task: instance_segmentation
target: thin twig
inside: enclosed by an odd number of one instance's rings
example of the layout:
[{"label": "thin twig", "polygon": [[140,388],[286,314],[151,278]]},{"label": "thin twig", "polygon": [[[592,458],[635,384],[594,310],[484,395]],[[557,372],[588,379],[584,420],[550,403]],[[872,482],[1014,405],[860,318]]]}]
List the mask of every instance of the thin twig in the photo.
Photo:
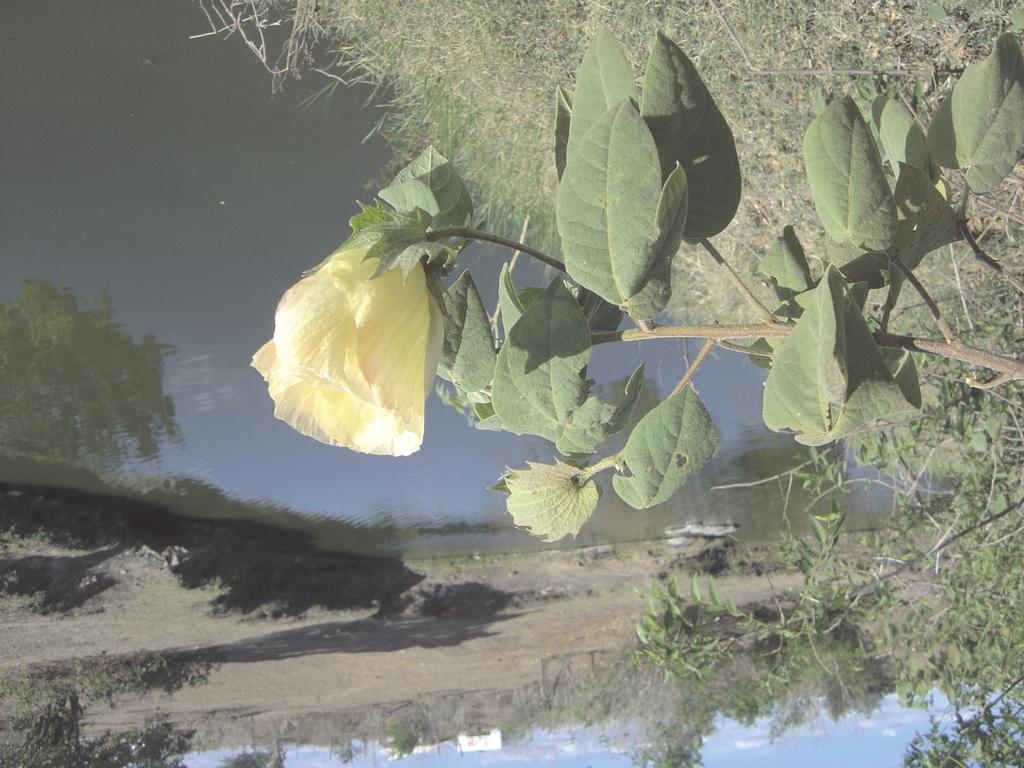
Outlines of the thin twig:
[{"label": "thin twig", "polygon": [[715,344],[714,340],[707,339],[694,360],[689,366],[687,370],[669,395],[670,398],[682,391],[691,380]]},{"label": "thin twig", "polygon": [[962,306],[969,330],[973,334],[976,330],[972,319],[969,310],[961,279],[960,273],[954,249],[951,242],[948,247],[952,266]]},{"label": "thin twig", "polygon": [[1010,374],[1003,374],[987,382],[980,382],[973,376],[967,379],[966,383],[972,388],[980,390],[988,390],[993,389],[1020,378],[1021,377]]},{"label": "thin twig", "polygon": [[1000,274],[1017,289],[1017,291],[1024,295],[1024,283],[1007,269],[1000,263],[985,253],[981,248],[966,222],[962,220],[958,222],[958,226],[968,244],[977,258],[991,268]]},{"label": "thin twig", "polygon": [[717,344],[724,349],[731,351],[771,360],[772,356],[770,352],[755,350],[723,340],[717,340]]},{"label": "thin twig", "polygon": [[1024,377],[1024,362],[970,347],[956,341],[951,344],[943,340],[925,339],[894,334],[876,332],[874,336],[876,343],[883,347],[905,349],[957,360],[989,369],[1001,373],[1011,374],[1016,378]]},{"label": "thin twig", "polygon": [[712,257],[718,265],[724,269],[727,277],[750,305],[756,310],[763,320],[769,323],[778,323],[778,319],[751,291],[708,239],[703,238],[699,241],[703,247]]},{"label": "thin twig", "polygon": [[895,257],[891,261],[898,268],[905,278],[915,289],[924,301],[928,308],[934,321],[948,344],[954,344],[956,340],[951,328],[942,316],[936,303],[922,284],[913,273],[899,258]]},{"label": "thin twig", "polygon": [[808,460],[793,468],[755,481],[711,486],[710,490],[723,490],[736,488],[751,487],[780,479],[784,476],[789,475],[796,472],[810,464],[812,460]]},{"label": "thin twig", "polygon": [[432,241],[438,241],[450,237],[480,240],[494,243],[526,254],[562,272],[566,271],[564,263],[524,244],[495,235],[465,227],[451,227],[432,231],[426,234],[427,240]]}]

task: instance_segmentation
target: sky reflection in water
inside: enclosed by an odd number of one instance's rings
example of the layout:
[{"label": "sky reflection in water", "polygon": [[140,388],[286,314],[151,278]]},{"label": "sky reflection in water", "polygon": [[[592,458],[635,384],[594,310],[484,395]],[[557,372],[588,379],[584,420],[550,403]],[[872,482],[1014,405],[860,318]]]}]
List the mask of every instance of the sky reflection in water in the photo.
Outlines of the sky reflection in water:
[{"label": "sky reflection in water", "polygon": [[[894,694],[887,696],[872,715],[848,715],[835,722],[823,716],[773,739],[768,718],[748,727],[723,717],[718,720],[716,732],[706,739],[702,755],[704,768],[787,768],[795,765],[822,768],[882,768],[899,764],[908,743],[916,733],[927,729],[930,713],[941,717],[947,702],[937,693],[929,710],[901,708]],[[347,764],[328,748],[309,745],[285,745],[287,768],[339,768],[345,764],[360,768],[386,764],[428,768],[499,766],[517,768],[541,764],[559,768],[630,768],[635,765],[627,727],[620,726],[615,730],[581,727],[550,730],[534,729],[524,738],[495,751],[461,753],[451,741],[424,752],[396,759],[380,743],[357,744],[357,756]],[[184,758],[188,768],[217,768],[223,760],[242,751],[229,749],[192,754]]]}]

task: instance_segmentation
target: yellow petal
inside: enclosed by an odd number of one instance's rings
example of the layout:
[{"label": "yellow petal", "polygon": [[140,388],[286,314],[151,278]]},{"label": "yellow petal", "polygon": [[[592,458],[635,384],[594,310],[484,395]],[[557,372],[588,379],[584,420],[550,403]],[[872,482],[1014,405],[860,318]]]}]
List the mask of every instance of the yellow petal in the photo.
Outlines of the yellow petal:
[{"label": "yellow petal", "polygon": [[406,456],[418,450],[422,442],[423,424],[422,415],[411,423],[404,421],[399,414],[359,399],[322,381],[281,375],[272,382],[271,394],[275,402],[275,415],[303,434],[330,445],[347,447],[363,453],[383,455]]},{"label": "yellow petal", "polygon": [[427,287],[423,268],[415,267],[405,282],[399,269],[369,280],[377,261],[362,262],[364,250],[338,251],[319,269],[288,290],[277,307],[274,338],[257,352],[252,363],[268,382],[276,416],[304,434],[332,445],[342,445],[364,453],[407,455],[417,450],[422,442],[425,400],[431,389],[441,351],[443,336],[443,314]]}]

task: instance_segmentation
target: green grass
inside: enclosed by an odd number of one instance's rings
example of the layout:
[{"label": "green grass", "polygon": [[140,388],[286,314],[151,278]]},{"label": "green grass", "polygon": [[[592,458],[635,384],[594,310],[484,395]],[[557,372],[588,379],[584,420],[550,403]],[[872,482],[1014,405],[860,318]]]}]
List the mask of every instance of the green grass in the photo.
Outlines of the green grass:
[{"label": "green grass", "polygon": [[[801,139],[808,124],[833,93],[850,91],[864,99],[879,91],[897,91],[912,101],[915,84],[925,92],[916,104],[923,116],[928,116],[953,83],[948,73],[984,56],[999,33],[1010,27],[1011,2],[946,2],[944,20],[929,12],[934,3],[886,0],[852,3],[809,2],[805,0],[717,0],[756,68],[855,68],[876,71],[899,69],[920,72],[919,77],[762,75],[751,72],[711,3],[704,0],[612,0],[602,3],[573,0],[450,0],[445,3],[351,0],[327,0],[320,5],[323,18],[347,61],[375,82],[387,85],[387,98],[394,107],[382,130],[397,143],[399,157],[408,157],[430,142],[451,158],[472,187],[492,229],[515,236],[529,215],[529,241],[551,251],[558,251],[554,227],[553,94],[556,85],[572,85],[575,70],[595,29],[607,26],[627,48],[639,76],[653,32],[660,29],[677,41],[696,63],[734,131],[744,177],[744,197],[734,223],[715,241],[721,251],[747,276],[785,223],[795,224],[810,253],[822,253],[821,234],[803,173]],[[729,314],[747,313],[699,250],[683,248],[674,314],[689,319],[726,319]],[[1017,187],[1009,184],[988,202],[1021,220],[1021,204],[1012,196]],[[995,230],[1017,226],[998,210],[990,222]],[[999,248],[1004,235],[990,240],[997,256],[1013,252]],[[940,274],[951,271],[946,256]]]}]

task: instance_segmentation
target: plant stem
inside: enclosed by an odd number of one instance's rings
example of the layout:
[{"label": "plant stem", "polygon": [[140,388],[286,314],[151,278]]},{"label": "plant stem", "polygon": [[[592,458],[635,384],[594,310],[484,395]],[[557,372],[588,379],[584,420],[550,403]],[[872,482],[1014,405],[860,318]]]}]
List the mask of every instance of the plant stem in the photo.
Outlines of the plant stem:
[{"label": "plant stem", "polygon": [[884,333],[874,333],[875,340],[881,347],[898,348],[925,353],[947,358],[954,359],[1002,373],[1010,374],[1014,378],[1024,378],[1024,362],[967,346],[957,341],[950,343],[943,340],[927,339]]},{"label": "plant stem", "polygon": [[524,244],[492,234],[465,227],[451,227],[428,232],[426,236],[429,241],[438,241],[450,237],[464,238],[490,242],[524,253],[544,263],[561,271],[566,272],[564,263]]},{"label": "plant stem", "polygon": [[716,324],[684,326],[657,326],[647,331],[639,329],[629,329],[591,334],[592,345],[617,341],[637,341],[656,338],[699,338],[716,340],[742,338],[757,338],[767,336],[788,336],[793,326],[770,323],[762,324],[743,324],[721,325]]},{"label": "plant stem", "polygon": [[715,341],[711,339],[706,339],[699,353],[672,391],[668,397],[670,398],[682,391],[691,380],[715,344]]},{"label": "plant stem", "polygon": [[[632,329],[592,334],[592,345],[617,341],[638,341],[657,338],[702,338],[716,341],[736,338],[781,337],[788,336],[795,326],[766,323],[764,324],[672,326],[659,326],[645,332],[639,329]],[[883,347],[909,350],[957,360],[989,369],[996,372],[1009,374],[1014,378],[1024,378],[1024,361],[995,354],[967,346],[955,340],[951,343],[942,340],[921,338],[877,332],[873,334],[876,343]]]},{"label": "plant stem", "polygon": [[727,277],[746,300],[758,313],[762,319],[769,323],[778,323],[777,318],[750,290],[716,248],[705,237],[699,241],[703,247],[724,270]]},{"label": "plant stem", "polygon": [[588,481],[595,475],[605,470],[615,467],[621,459],[621,451],[620,451],[581,469],[578,475],[584,483]]},{"label": "plant stem", "polygon": [[934,321],[948,344],[955,344],[955,337],[951,328],[942,316],[936,303],[913,272],[897,257],[892,259],[892,263],[900,270],[904,277],[915,289],[924,301],[928,308]]},{"label": "plant stem", "polygon": [[985,253],[981,248],[967,224],[966,220],[959,220],[958,226],[966,241],[974,253],[975,257],[1000,274],[1015,287],[1018,292],[1024,294],[1024,281],[1022,281],[1009,271],[1000,263]]}]

